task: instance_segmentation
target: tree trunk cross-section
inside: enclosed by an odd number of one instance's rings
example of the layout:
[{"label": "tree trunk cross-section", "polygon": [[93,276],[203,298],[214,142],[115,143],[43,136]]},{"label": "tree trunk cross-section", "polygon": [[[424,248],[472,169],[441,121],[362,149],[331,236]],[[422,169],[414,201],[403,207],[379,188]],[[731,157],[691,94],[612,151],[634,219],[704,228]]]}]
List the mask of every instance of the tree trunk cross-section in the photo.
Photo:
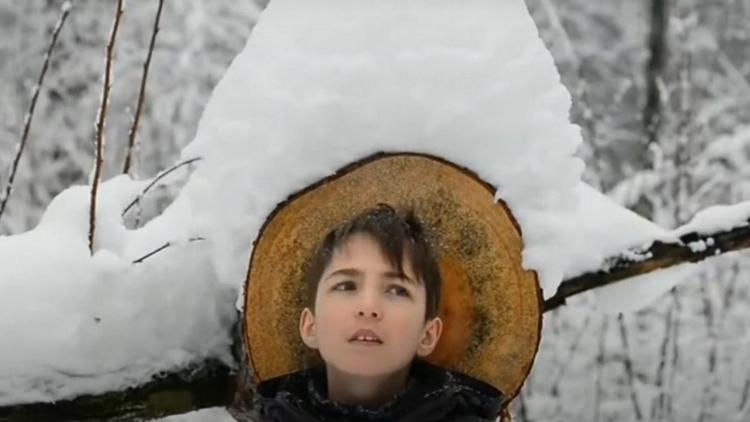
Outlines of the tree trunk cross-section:
[{"label": "tree trunk cross-section", "polygon": [[496,189],[469,170],[438,157],[417,153],[378,153],[357,161],[292,195],[272,212],[255,239],[246,282],[244,314],[248,357],[259,382],[297,371],[314,364],[322,364],[300,339],[298,328],[299,315],[307,304],[304,292],[306,266],[322,237],[343,222],[380,203],[414,211],[425,225],[438,234],[434,243],[442,276],[443,294],[438,313],[443,322],[443,333],[437,347],[427,359],[434,364],[461,372],[488,383],[503,391],[508,401],[516,395],[530,371],[541,337],[541,294],[535,272],[523,269],[522,261],[523,244],[519,226],[504,202],[495,200]]}]

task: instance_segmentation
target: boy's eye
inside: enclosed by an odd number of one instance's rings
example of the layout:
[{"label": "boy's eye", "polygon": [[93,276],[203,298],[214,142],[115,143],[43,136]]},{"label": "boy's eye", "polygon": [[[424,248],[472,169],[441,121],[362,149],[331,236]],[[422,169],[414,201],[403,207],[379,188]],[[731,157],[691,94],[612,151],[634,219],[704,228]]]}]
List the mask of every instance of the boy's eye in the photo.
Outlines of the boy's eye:
[{"label": "boy's eye", "polygon": [[388,289],[388,293],[393,293],[399,296],[410,297],[410,295],[409,291],[405,288],[401,286],[397,285],[391,285]]},{"label": "boy's eye", "polygon": [[356,286],[354,282],[350,280],[348,280],[336,284],[332,289],[332,290],[337,291],[345,291],[354,290]]}]

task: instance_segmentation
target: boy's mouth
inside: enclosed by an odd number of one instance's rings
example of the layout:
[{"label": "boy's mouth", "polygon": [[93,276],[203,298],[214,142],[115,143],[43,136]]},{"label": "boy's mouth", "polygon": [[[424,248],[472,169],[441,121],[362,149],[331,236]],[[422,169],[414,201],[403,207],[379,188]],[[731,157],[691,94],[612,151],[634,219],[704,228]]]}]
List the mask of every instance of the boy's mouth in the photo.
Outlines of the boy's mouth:
[{"label": "boy's mouth", "polygon": [[361,329],[356,332],[350,337],[349,342],[363,343],[368,344],[382,344],[383,342],[375,332],[371,330],[365,329]]}]

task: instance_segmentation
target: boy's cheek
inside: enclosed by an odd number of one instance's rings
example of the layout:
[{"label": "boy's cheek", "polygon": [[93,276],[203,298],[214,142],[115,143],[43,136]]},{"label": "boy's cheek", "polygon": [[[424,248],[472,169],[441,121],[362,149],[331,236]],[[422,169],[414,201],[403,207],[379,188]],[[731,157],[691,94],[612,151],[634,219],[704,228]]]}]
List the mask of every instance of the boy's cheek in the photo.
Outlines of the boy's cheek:
[{"label": "boy's cheek", "polygon": [[341,317],[348,317],[353,318],[356,314],[360,306],[357,299],[351,296],[341,295],[329,295],[321,298],[320,303],[321,312],[328,316]]},{"label": "boy's cheek", "polygon": [[421,333],[422,323],[417,319],[416,319],[411,315],[392,315],[392,318],[389,318],[388,325],[392,331],[392,333],[400,338],[411,338]]},{"label": "boy's cheek", "polygon": [[316,320],[318,327],[325,327],[325,332],[332,332],[339,331],[344,326],[351,325],[350,320],[345,309],[337,308],[332,309],[328,307],[319,310]]}]

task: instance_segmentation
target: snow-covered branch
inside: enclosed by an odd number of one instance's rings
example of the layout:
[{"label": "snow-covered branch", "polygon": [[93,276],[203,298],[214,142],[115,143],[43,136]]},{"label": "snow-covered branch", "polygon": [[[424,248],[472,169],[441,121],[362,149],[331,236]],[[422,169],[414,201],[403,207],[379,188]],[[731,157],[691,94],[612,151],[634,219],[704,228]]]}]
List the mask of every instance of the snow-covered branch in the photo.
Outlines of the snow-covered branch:
[{"label": "snow-covered branch", "polygon": [[634,277],[681,264],[698,262],[710,257],[733,251],[750,248],[750,201],[731,206],[720,206],[712,207],[700,213],[689,223],[673,231],[679,241],[674,243],[659,241],[655,241],[645,249],[626,251],[605,261],[605,268],[583,274],[567,279],[561,283],[555,294],[545,301],[544,310],[549,311],[565,304],[568,298],[581,293]]},{"label": "snow-covered branch", "polygon": [[139,195],[128,204],[122,212],[122,216],[125,216],[131,208],[141,201],[146,193],[152,188],[162,179],[171,173],[180,168],[198,161],[201,160],[201,157],[196,157],[191,159],[185,160],[161,172],[156,176],[153,179],[143,190]]},{"label": "snow-covered branch", "polygon": [[[180,242],[167,242],[154,250],[149,252],[137,259],[132,262],[134,264],[138,264],[142,263],[147,259],[170,247],[180,244]],[[192,242],[206,240],[201,237],[194,237],[189,239],[188,238],[188,242]]]}]

